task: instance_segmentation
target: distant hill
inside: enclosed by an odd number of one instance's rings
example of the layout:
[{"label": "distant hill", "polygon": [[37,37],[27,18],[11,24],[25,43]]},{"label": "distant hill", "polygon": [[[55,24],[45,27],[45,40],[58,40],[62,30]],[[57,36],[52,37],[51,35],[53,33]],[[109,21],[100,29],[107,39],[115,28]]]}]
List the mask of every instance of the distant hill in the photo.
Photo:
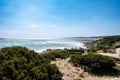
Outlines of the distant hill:
[{"label": "distant hill", "polygon": [[[120,35],[108,35],[110,36],[105,35],[107,36],[95,36],[83,37],[71,37],[72,38],[102,38],[109,37],[120,36]],[[70,38],[70,37],[69,37],[69,38]]]}]

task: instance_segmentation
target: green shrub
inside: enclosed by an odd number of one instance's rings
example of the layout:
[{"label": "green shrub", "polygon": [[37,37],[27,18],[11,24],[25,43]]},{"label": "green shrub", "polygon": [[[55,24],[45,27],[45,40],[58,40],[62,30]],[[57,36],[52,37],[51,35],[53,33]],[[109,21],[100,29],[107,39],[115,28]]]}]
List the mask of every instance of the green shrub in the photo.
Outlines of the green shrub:
[{"label": "green shrub", "polygon": [[66,49],[66,51],[70,52],[68,53],[73,55],[76,54],[83,54],[84,53],[84,49],[82,48],[72,48],[70,49]]},{"label": "green shrub", "polygon": [[99,50],[103,50],[104,52],[108,52],[109,49],[114,49],[120,47],[120,45],[115,43],[119,43],[120,41],[120,36],[107,36],[105,37],[104,37],[98,40],[90,42],[92,43],[94,47],[91,48],[87,51],[90,52],[95,52]]},{"label": "green shrub", "polygon": [[44,57],[50,60],[55,60],[55,58],[59,58],[64,59],[68,57],[69,55],[68,51],[64,50],[50,50],[52,51],[48,51],[41,55]]},{"label": "green shrub", "polygon": [[47,59],[46,59],[42,56],[38,54],[32,50],[28,50],[27,48],[18,46],[13,46],[15,47],[8,47],[0,49],[0,80],[61,80],[62,75],[61,74],[56,66],[52,64],[49,63],[51,62]]},{"label": "green shrub", "polygon": [[120,40],[120,36],[108,36],[106,37],[105,37],[101,39],[98,41],[98,45],[102,45],[111,46],[117,42],[119,42]]},{"label": "green shrub", "polygon": [[80,66],[80,67],[84,68],[85,71],[92,72],[94,70],[95,71],[99,69],[99,70],[108,69],[112,69],[115,65],[115,59],[111,57],[99,55],[100,54],[88,54],[86,55],[77,55],[72,57],[70,61],[76,66]]},{"label": "green shrub", "polygon": [[120,44],[113,44],[111,47],[111,49],[113,49],[120,48]]},{"label": "green shrub", "polygon": [[61,50],[62,49],[55,50],[57,49],[53,50],[48,50],[43,53],[42,56],[46,58],[47,59],[51,60],[55,60],[57,58],[65,59],[66,58],[77,54],[80,55],[84,53],[84,49],[80,48],[79,49],[73,48],[69,49],[67,49]]}]

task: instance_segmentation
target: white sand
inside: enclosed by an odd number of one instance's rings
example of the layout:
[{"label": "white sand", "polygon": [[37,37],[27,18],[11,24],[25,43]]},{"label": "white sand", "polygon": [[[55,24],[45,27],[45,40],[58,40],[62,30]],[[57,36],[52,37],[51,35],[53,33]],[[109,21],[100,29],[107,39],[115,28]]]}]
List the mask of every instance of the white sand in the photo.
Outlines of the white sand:
[{"label": "white sand", "polygon": [[56,59],[56,61],[52,61],[51,63],[53,64],[57,64],[56,65],[59,69],[60,71],[63,75],[62,80],[78,80],[82,79],[78,76],[80,76],[80,74],[84,71],[80,68],[75,67],[70,63],[67,61],[71,58],[66,58],[68,59]]},{"label": "white sand", "polygon": [[120,58],[120,48],[118,48],[114,51],[117,53],[96,53],[99,54],[109,56],[117,58]]},{"label": "white sand", "polygon": [[84,74],[84,77],[80,76],[83,74],[83,70],[81,68],[73,66],[70,62],[68,62],[70,58],[66,58],[68,59],[56,59],[56,60],[51,62],[51,64],[56,64],[56,65],[59,69],[59,70],[63,75],[62,80],[120,80],[120,77],[114,77],[106,76],[100,77],[96,76],[92,76],[88,74]]}]

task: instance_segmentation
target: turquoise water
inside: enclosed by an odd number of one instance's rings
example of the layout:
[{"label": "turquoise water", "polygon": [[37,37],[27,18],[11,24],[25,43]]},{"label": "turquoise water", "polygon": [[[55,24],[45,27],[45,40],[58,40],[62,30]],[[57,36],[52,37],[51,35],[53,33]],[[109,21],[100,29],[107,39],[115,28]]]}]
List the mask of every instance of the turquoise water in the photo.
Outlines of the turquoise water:
[{"label": "turquoise water", "polygon": [[80,41],[85,40],[94,40],[97,38],[63,38],[59,39],[1,39],[0,42],[0,48],[6,47],[17,46],[23,46],[36,51],[37,52],[41,52],[47,49],[57,49],[72,48],[81,48],[79,47],[84,48],[86,48],[82,42]]}]

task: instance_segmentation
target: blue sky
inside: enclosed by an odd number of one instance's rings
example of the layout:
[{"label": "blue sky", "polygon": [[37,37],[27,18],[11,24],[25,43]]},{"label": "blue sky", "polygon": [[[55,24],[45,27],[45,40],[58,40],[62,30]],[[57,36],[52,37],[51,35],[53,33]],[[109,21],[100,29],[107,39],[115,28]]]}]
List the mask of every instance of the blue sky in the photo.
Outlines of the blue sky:
[{"label": "blue sky", "polygon": [[69,37],[88,36],[92,36],[111,35],[120,35],[120,0],[0,0],[0,37],[15,38],[48,38],[65,37]]}]

